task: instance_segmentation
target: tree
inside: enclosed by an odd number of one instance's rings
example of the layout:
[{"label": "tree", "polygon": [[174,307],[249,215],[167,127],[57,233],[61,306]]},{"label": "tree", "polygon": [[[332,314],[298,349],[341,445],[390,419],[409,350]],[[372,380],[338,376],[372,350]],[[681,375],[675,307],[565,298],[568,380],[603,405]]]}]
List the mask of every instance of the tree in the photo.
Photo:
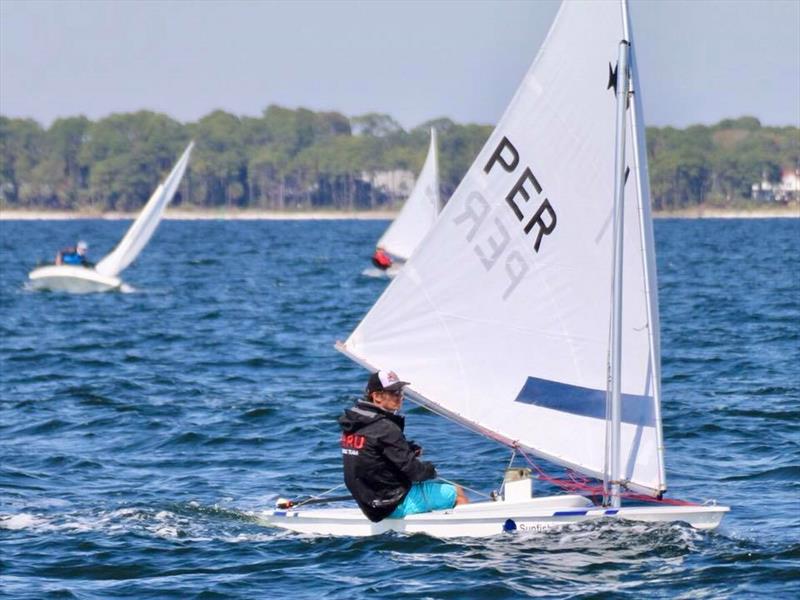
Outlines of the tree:
[{"label": "tree", "polygon": [[143,205],[173,163],[187,141],[185,129],[180,123],[165,115],[146,111],[136,113],[116,114],[101,120],[87,128],[78,158],[82,172],[88,174],[88,185],[84,196],[93,207],[114,210],[136,210]]},{"label": "tree", "polygon": [[[248,188],[247,157],[244,132],[238,117],[223,111],[215,111],[202,119],[190,129],[197,143],[197,150],[192,160],[191,170],[197,176],[198,190],[196,200],[205,206],[222,204],[242,206],[249,193]],[[240,187],[234,186],[237,182]]]},{"label": "tree", "polygon": [[364,115],[353,117],[351,123],[354,135],[360,135],[376,137],[383,137],[389,135],[404,132],[402,126],[389,115],[378,113],[369,113]]},{"label": "tree", "polygon": [[34,169],[41,159],[43,153],[44,139],[44,132],[38,123],[30,119],[10,119],[0,116],[0,196],[6,203],[27,206],[35,204],[39,182],[34,179]]}]

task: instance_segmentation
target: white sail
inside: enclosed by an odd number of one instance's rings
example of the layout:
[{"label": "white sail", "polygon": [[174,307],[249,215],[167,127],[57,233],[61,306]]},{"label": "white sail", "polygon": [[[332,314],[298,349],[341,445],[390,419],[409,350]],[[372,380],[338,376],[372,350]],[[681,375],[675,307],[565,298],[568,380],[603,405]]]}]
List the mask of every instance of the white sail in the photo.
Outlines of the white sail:
[{"label": "white sail", "polygon": [[[564,2],[537,57],[496,128],[443,211],[429,235],[341,348],[351,358],[372,368],[392,369],[411,384],[411,398],[475,430],[580,472],[602,478],[604,471],[612,276],[612,211],[614,194],[615,94],[608,86],[610,65],[616,64],[619,42],[628,35],[626,4],[617,1]],[[625,185],[622,344],[622,412],[621,443],[623,476],[631,489],[655,495],[666,489],[660,426],[658,323],[652,236],[638,82],[632,69],[634,100],[628,113],[629,176]]]},{"label": "white sail", "polygon": [[177,190],[188,164],[193,145],[193,141],[188,146],[163,183],[158,186],[151,196],[141,212],[114,250],[103,258],[94,269],[103,276],[116,276],[132,263],[149,241],[156,229],[163,215],[165,209]]},{"label": "white sail", "polygon": [[411,194],[405,203],[401,211],[377,243],[377,247],[381,247],[392,255],[402,260],[407,260],[419,243],[431,228],[435,222],[441,209],[437,151],[436,131],[432,127],[430,145],[425,162]]}]

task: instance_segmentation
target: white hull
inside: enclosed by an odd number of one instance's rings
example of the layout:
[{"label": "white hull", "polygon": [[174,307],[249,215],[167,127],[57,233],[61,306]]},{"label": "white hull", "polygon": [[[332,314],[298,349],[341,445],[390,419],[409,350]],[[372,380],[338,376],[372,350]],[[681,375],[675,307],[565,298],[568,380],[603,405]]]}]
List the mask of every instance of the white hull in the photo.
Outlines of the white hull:
[{"label": "white hull", "polygon": [[386,275],[391,279],[395,278],[401,271],[405,265],[405,261],[395,260],[393,264],[385,271]]},{"label": "white hull", "polygon": [[374,266],[367,268],[362,271],[362,275],[374,278],[387,278],[392,279],[399,274],[406,262],[397,260],[387,269],[380,269]]},{"label": "white hull", "polygon": [[38,290],[60,291],[79,294],[113,291],[121,288],[123,282],[117,277],[101,275],[93,269],[79,266],[65,265],[51,265],[34,269],[29,275],[29,284],[31,288]]},{"label": "white hull", "polygon": [[662,505],[627,507],[615,509],[594,506],[589,500],[581,496],[570,495],[538,498],[520,502],[483,502],[464,505],[447,510],[414,515],[401,519],[386,519],[378,523],[371,523],[358,508],[319,509],[313,510],[277,510],[264,512],[257,519],[260,524],[282,528],[306,534],[344,536],[368,536],[392,531],[406,533],[422,533],[441,538],[460,537],[486,537],[500,534],[505,531],[543,532],[569,525],[604,518],[611,518],[650,522],[684,522],[698,529],[715,529],[729,508],[722,506],[672,506]]}]

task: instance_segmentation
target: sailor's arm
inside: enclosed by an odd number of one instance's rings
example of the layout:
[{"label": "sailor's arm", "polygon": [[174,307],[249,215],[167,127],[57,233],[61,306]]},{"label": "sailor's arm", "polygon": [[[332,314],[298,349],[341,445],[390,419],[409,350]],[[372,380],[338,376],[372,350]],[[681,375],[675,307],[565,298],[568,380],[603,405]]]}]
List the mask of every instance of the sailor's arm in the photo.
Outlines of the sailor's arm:
[{"label": "sailor's arm", "polygon": [[435,466],[429,462],[419,460],[416,454],[407,441],[400,430],[396,429],[387,435],[384,439],[384,456],[394,464],[413,482],[418,482],[436,478],[436,473]]}]

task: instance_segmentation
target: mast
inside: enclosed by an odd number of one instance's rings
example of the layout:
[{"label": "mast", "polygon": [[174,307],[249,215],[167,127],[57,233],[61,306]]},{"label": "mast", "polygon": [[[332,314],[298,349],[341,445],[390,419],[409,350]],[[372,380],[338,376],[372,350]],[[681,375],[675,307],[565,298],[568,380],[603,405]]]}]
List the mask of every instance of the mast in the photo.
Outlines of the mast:
[{"label": "mast", "polygon": [[621,371],[623,250],[624,226],[623,215],[625,172],[626,113],[628,97],[628,58],[630,45],[628,41],[622,40],[619,45],[619,53],[616,74],[617,115],[616,120],[615,181],[614,214],[614,258],[612,304],[611,359],[610,370],[611,384],[610,439],[606,439],[610,446],[611,507],[620,507],[621,457]]}]

